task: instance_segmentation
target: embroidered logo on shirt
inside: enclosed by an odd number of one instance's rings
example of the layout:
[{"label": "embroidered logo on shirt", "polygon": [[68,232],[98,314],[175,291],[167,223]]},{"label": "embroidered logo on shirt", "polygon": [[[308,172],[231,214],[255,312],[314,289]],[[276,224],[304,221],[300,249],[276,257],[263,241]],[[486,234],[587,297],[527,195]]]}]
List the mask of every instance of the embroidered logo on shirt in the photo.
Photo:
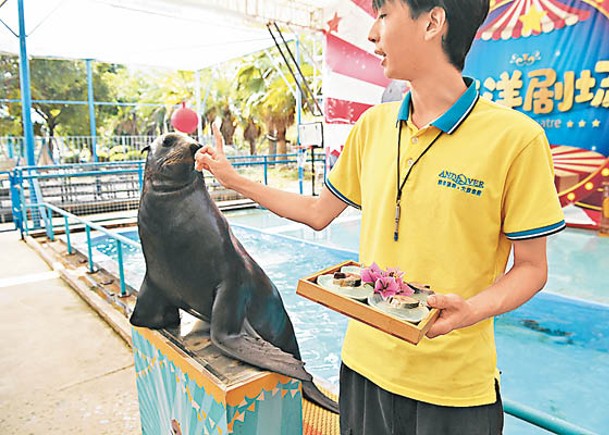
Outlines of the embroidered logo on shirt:
[{"label": "embroidered logo on shirt", "polygon": [[458,174],[444,169],[438,176],[438,185],[462,191],[462,192],[479,197],[483,194],[484,185],[484,181],[468,177],[464,173]]}]

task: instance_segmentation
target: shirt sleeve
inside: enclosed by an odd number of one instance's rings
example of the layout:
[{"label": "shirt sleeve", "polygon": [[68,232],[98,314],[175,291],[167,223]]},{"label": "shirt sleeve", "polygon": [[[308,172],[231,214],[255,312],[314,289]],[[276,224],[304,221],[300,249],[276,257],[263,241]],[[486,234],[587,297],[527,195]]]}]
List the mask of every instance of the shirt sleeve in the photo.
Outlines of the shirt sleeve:
[{"label": "shirt sleeve", "polygon": [[361,151],[360,123],[358,121],[351,130],[348,136],[344,147],[336,163],[330,172],[326,181],[326,185],[332,193],[347,204],[361,210]]},{"label": "shirt sleeve", "polygon": [[512,163],[508,172],[505,189],[503,208],[503,231],[507,238],[513,240],[528,239],[550,235],[558,232],[565,228],[564,215],[561,208],[554,182],[554,172],[551,151],[545,134],[541,132],[519,153]]}]

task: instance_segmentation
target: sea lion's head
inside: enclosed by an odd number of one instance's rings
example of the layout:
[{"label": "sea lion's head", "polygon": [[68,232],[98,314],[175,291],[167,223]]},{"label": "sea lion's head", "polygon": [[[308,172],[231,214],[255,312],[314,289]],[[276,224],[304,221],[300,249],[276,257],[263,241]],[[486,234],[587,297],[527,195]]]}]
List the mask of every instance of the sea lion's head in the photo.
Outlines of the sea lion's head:
[{"label": "sea lion's head", "polygon": [[195,172],[194,167],[194,156],[197,150],[202,146],[189,136],[177,133],[170,133],[161,136],[154,140],[152,144],[144,149],[148,151],[148,155],[146,160],[145,179],[145,188],[151,188],[160,191],[172,191],[179,190],[193,183],[199,173]]}]

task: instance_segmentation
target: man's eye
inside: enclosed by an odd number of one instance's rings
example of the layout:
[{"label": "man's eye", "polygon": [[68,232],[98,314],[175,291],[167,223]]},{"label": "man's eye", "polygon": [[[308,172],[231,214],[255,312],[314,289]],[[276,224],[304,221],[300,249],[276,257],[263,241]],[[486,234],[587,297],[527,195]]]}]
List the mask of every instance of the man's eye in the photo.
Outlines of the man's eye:
[{"label": "man's eye", "polygon": [[382,13],[378,15],[378,19],[380,20],[384,19],[387,15],[388,14]]}]

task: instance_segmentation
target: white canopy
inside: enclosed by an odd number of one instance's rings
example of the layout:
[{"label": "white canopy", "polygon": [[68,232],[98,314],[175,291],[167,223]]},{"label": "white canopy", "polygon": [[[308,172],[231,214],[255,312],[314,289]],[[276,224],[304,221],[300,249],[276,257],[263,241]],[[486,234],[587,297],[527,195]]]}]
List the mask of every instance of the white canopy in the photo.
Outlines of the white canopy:
[{"label": "white canopy", "polygon": [[[275,45],[264,23],[271,20],[290,25],[289,29],[322,29],[322,8],[336,0],[99,0],[24,0],[28,56],[95,60],[123,64],[158,66],[186,70],[196,70]],[[0,0],[0,52],[19,54],[18,0]]]}]

